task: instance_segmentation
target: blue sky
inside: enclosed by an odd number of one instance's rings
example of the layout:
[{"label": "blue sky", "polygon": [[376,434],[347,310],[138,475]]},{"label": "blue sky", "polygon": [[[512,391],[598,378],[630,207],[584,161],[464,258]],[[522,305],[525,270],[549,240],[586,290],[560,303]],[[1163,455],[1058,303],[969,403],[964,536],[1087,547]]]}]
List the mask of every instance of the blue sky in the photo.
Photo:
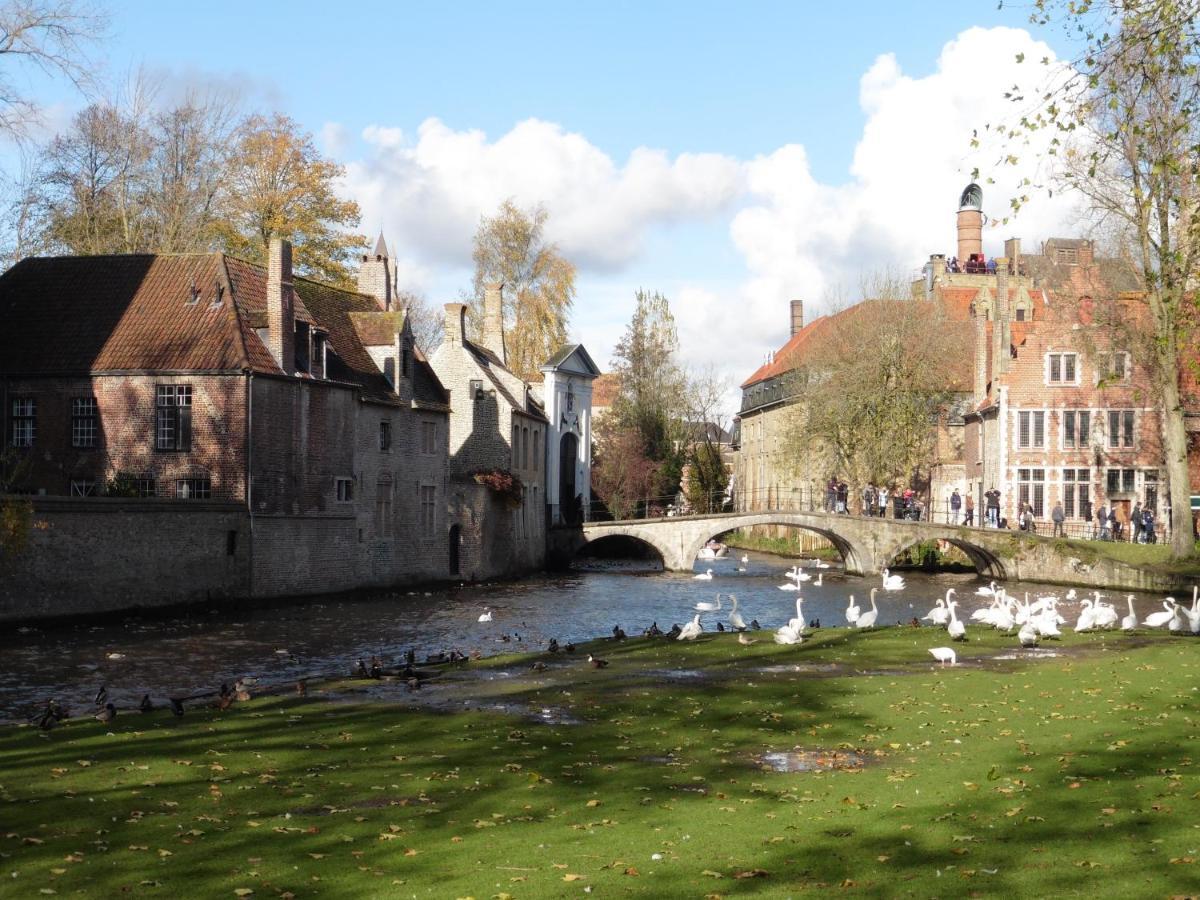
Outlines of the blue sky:
[{"label": "blue sky", "polygon": [[[814,315],[840,287],[852,297],[862,273],[883,267],[915,271],[927,253],[952,246],[954,201],[974,162],[967,148],[971,129],[997,117],[1015,53],[1037,51],[1021,10],[998,10],[995,2],[896,4],[647,2],[402,4],[377,2],[327,3],[129,1],[110,4],[110,35],[96,54],[110,83],[142,66],[176,86],[214,83],[237,91],[246,107],[284,111],[319,138],[318,145],[348,167],[342,190],[362,204],[364,233],[385,227],[409,283],[440,304],[468,284],[473,224],[505,197],[548,206],[550,234],[579,265],[579,295],[572,329],[603,365],[630,312],[636,287],[660,289],[672,297],[688,362],[716,365],[737,383],[786,338],[786,299],[801,296]],[[1062,206],[1049,206],[1009,230],[1040,240],[1070,219]],[[81,103],[65,86],[35,84],[57,122]],[[984,191],[1002,210],[1009,181]]]}]

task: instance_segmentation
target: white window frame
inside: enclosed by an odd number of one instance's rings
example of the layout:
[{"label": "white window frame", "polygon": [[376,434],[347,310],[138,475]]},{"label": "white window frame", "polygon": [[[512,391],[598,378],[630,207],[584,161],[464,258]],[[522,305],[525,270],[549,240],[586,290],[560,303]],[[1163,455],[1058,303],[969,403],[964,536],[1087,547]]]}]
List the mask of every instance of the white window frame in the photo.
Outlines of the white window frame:
[{"label": "white window frame", "polygon": [[[1124,408],[1105,410],[1106,443],[1106,450],[1137,450],[1138,418],[1137,410]],[[1114,414],[1119,415],[1117,433],[1114,435],[1111,425],[1111,419]],[[1128,417],[1132,417],[1132,424],[1128,431],[1129,443],[1125,443],[1125,424]],[[1113,442],[1114,436],[1118,439],[1116,443]]]},{"label": "white window frame", "polygon": [[[1098,354],[1095,380],[1097,385],[1102,380],[1112,379],[1113,383],[1128,383],[1131,379],[1132,366],[1130,352],[1121,350],[1114,351],[1104,351]],[[1123,357],[1123,372],[1119,379],[1113,371],[1113,360],[1117,357]]]},{"label": "white window frame", "polygon": [[[1067,351],[1048,351],[1044,357],[1044,384],[1051,387],[1070,386],[1078,386],[1080,382],[1080,375],[1079,354],[1075,351]],[[1051,379],[1051,360],[1054,356],[1059,358],[1060,378],[1056,380]],[[1065,361],[1066,357],[1072,357],[1074,373],[1071,380],[1065,379]]]},{"label": "white window frame", "polygon": [[71,424],[71,440],[73,448],[82,449],[92,449],[97,446],[98,434],[98,405],[95,396],[77,396],[71,398],[72,419]]},{"label": "white window frame", "polygon": [[[1059,450],[1072,451],[1087,450],[1091,444],[1091,430],[1094,424],[1095,416],[1094,410],[1087,408],[1065,408],[1060,411],[1060,429]],[[1066,441],[1067,429],[1066,424],[1068,415],[1073,417],[1075,433],[1074,445],[1068,445]],[[1080,414],[1086,414],[1088,418],[1087,429],[1081,429],[1079,419]]]},{"label": "white window frame", "polygon": [[[1044,450],[1046,442],[1046,410],[1016,410],[1016,433],[1013,444],[1020,450]],[[1021,439],[1021,424],[1023,416],[1028,416],[1029,428],[1028,427],[1029,443],[1023,443]],[[1039,415],[1041,419],[1041,438],[1039,442],[1036,438],[1036,431],[1035,424]]]}]

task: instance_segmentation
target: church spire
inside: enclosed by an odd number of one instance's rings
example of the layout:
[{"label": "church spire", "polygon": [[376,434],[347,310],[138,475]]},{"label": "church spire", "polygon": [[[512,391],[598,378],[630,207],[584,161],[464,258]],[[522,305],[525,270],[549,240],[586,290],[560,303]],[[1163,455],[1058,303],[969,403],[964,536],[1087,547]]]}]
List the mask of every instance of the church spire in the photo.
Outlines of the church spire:
[{"label": "church spire", "polygon": [[380,257],[385,259],[389,258],[388,248],[385,240],[382,228],[381,229],[375,245],[373,255],[376,257]]}]

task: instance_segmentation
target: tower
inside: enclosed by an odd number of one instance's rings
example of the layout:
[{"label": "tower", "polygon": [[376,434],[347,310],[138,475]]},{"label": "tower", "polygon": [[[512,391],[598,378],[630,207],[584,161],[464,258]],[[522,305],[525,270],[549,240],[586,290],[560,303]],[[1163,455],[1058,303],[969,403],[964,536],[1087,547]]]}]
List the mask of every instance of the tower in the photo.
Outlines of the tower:
[{"label": "tower", "polygon": [[381,229],[372,254],[363,254],[358,275],[358,292],[374,297],[385,311],[392,311],[395,295],[395,265],[391,258]]}]

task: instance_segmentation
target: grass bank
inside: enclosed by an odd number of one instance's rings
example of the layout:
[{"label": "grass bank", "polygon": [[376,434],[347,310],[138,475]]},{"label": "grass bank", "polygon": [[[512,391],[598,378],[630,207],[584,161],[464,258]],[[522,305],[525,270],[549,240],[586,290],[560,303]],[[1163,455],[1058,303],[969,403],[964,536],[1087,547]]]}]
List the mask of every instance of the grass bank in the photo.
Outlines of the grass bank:
[{"label": "grass bank", "polygon": [[[732,634],[708,634],[694,644],[646,639],[594,644],[610,665],[597,670],[578,652],[542,657],[546,670],[533,670],[530,658],[495,658],[447,673],[413,694],[399,682],[353,681],[238,704],[228,711],[121,713],[111,726],[81,719],[44,734],[30,727],[0,730],[0,893],[15,896],[319,896],[553,897],[615,894],[653,897],[778,896],[821,890],[856,896],[1160,896],[1191,894],[1200,880],[1199,640],[1187,638],[1068,634],[1052,658],[1013,657],[1014,639],[980,633],[960,649],[959,667],[935,669],[926,650],[946,642],[941,631],[892,628],[868,634],[828,628],[800,647],[740,645]],[[764,755],[793,753],[778,759],[817,771],[775,772]]]}]

